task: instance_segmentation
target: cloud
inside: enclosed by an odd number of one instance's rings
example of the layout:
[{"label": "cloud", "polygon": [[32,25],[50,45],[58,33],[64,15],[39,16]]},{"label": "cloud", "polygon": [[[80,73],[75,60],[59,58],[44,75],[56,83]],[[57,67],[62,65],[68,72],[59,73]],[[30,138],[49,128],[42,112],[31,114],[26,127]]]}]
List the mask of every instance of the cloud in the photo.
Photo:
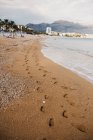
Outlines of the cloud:
[{"label": "cloud", "polygon": [[79,22],[87,24],[93,24],[93,17],[92,19],[93,11],[92,9],[93,5],[93,0],[0,0],[0,17],[7,17],[12,18],[18,22],[21,22],[25,24],[29,22],[37,22],[35,23],[44,22],[52,22],[58,19],[70,20],[75,22]]}]

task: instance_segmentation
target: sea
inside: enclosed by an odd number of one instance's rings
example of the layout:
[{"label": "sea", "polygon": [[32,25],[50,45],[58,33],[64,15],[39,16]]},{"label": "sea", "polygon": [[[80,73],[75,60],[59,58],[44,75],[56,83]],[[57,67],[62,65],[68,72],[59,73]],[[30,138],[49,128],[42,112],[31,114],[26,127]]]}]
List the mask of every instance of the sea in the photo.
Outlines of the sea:
[{"label": "sea", "polygon": [[47,36],[42,42],[43,47],[41,51],[45,57],[49,58],[49,59],[58,64],[72,71],[80,76],[84,78],[93,84],[93,39],[91,38],[67,38],[59,36]]}]

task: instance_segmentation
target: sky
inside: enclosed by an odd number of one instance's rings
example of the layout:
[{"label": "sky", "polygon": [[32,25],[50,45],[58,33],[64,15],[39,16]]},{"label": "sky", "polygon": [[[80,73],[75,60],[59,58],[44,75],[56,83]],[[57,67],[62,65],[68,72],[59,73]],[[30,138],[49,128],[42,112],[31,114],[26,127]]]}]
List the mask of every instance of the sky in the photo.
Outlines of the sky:
[{"label": "sky", "polygon": [[3,19],[8,19],[13,20],[17,23],[20,24],[24,24],[24,25],[28,23],[40,23],[44,22],[51,23],[57,20],[64,20],[71,21],[76,23],[80,23],[84,25],[93,25],[93,0],[0,0],[0,18]]}]

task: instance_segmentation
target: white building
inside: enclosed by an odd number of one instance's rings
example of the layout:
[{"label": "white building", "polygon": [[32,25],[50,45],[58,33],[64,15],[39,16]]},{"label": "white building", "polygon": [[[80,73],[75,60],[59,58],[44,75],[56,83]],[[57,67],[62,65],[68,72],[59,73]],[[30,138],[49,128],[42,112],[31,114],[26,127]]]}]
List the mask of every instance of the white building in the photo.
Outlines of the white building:
[{"label": "white building", "polygon": [[52,30],[51,27],[47,27],[46,30],[46,34],[51,35]]}]

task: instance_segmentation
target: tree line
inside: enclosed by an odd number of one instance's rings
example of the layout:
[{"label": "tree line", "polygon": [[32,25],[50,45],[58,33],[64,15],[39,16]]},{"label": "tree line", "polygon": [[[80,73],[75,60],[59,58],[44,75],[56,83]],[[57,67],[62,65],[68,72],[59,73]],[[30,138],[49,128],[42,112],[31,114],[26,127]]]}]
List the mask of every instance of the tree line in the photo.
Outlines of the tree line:
[{"label": "tree line", "polygon": [[0,19],[0,31],[3,32],[1,31],[8,32],[15,32],[19,31],[27,33],[33,33],[33,31],[32,30],[28,28],[23,25],[18,25],[15,23],[16,22],[8,19],[3,19],[5,20]]},{"label": "tree line", "polygon": [[5,19],[4,20],[0,19],[0,27],[1,31],[7,31],[5,32],[10,31],[16,31],[21,30],[18,28],[18,24],[17,26],[15,22],[11,20]]}]

